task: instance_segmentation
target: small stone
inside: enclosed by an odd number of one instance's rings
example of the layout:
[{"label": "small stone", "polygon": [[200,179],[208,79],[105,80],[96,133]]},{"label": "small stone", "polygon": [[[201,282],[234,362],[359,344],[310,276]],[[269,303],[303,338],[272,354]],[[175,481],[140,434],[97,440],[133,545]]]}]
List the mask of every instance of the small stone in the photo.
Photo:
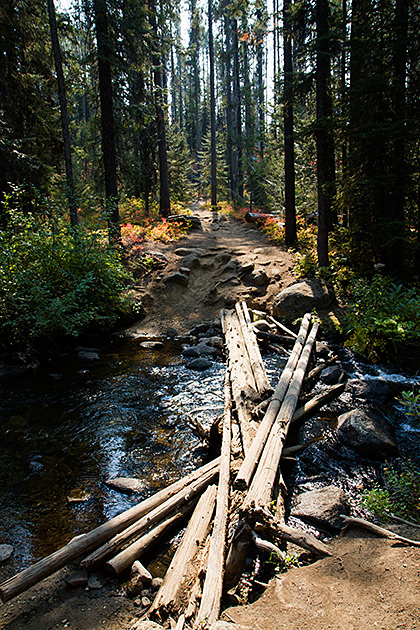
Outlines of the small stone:
[{"label": "small stone", "polygon": [[216,348],[212,346],[206,344],[205,342],[201,341],[196,347],[199,352],[200,356],[204,355],[205,356],[209,355],[210,356],[214,356],[218,354],[219,354],[219,350]]},{"label": "small stone", "polygon": [[212,366],[212,362],[209,360],[203,357],[199,357],[195,359],[186,364],[186,367],[192,370],[200,371],[204,371]]},{"label": "small stone", "polygon": [[320,381],[327,385],[333,385],[337,384],[341,377],[343,373],[339,366],[331,366],[325,368],[320,375]]},{"label": "small stone", "polygon": [[140,607],[141,605],[141,600],[142,599],[138,598],[134,600],[133,603],[136,607]]},{"label": "small stone", "polygon": [[188,276],[190,273],[191,269],[187,267],[180,267],[179,271],[180,271],[181,274]]},{"label": "small stone", "polygon": [[144,488],[144,482],[140,480],[135,478],[118,477],[116,478],[106,480],[104,484],[110,488],[126,494],[133,494],[140,491]]},{"label": "small stone", "polygon": [[91,494],[81,489],[72,489],[67,497],[67,502],[70,503],[79,503],[88,501],[91,496]]},{"label": "small stone", "polygon": [[139,344],[141,348],[148,349],[161,349],[164,347],[164,343],[159,341],[144,341]]},{"label": "small stone", "polygon": [[232,308],[235,306],[236,300],[235,296],[231,295],[233,294],[229,294],[225,296],[225,307],[228,308]]},{"label": "small stone", "polygon": [[173,327],[169,327],[166,332],[166,337],[173,339],[178,336],[178,331]]},{"label": "small stone", "polygon": [[225,252],[219,254],[217,254],[215,258],[216,263],[223,265],[225,265],[230,261],[232,257],[229,253]]},{"label": "small stone", "polygon": [[199,266],[200,264],[199,258],[197,254],[190,254],[182,258],[181,265],[182,268],[188,268],[188,274],[190,270],[194,268]]},{"label": "small stone", "polygon": [[8,544],[0,544],[0,562],[5,562],[10,559],[12,555],[14,550],[13,546],[12,546]]},{"label": "small stone", "polygon": [[184,257],[193,254],[197,256],[199,252],[200,251],[195,248],[182,247],[175,249],[174,254],[180,257]]},{"label": "small stone", "polygon": [[184,287],[188,286],[189,280],[187,276],[181,273],[177,272],[176,272],[169,275],[165,278],[164,277],[164,282],[167,284],[174,283],[172,284],[177,284]]},{"label": "small stone", "polygon": [[144,584],[149,584],[153,581],[151,580],[153,579],[151,574],[142,563],[138,560],[136,560],[133,564],[131,568],[131,576],[138,575],[140,575]]},{"label": "small stone", "polygon": [[159,589],[163,583],[163,578],[159,577],[157,577],[152,579],[151,588],[155,591]]},{"label": "small stone", "polygon": [[88,573],[84,570],[77,571],[71,572],[65,575],[65,581],[69,587],[74,588],[87,585],[88,581]]},{"label": "small stone", "polygon": [[183,356],[189,357],[192,358],[198,358],[200,355],[198,348],[194,347],[186,347],[182,352]]},{"label": "small stone", "polygon": [[194,337],[195,337],[207,332],[209,329],[209,324],[207,323],[203,323],[196,326],[191,330],[189,334]]},{"label": "small stone", "polygon": [[150,606],[151,606],[151,600],[147,597],[142,597],[141,599],[142,607],[147,608]]},{"label": "small stone", "polygon": [[94,352],[83,351],[79,351],[77,355],[77,359],[80,361],[89,362],[94,362],[100,360],[100,357],[98,353]]},{"label": "small stone", "polygon": [[251,274],[250,279],[251,283],[255,286],[258,287],[262,287],[268,284],[269,280],[267,275],[264,270],[256,270]]},{"label": "small stone", "polygon": [[140,622],[137,621],[135,626],[136,630],[163,630],[163,626],[158,624],[157,623],[150,620],[144,620]]},{"label": "small stone", "polygon": [[[127,585],[127,592],[128,596],[133,597],[137,596],[143,591],[144,585],[140,574],[134,574],[130,579]],[[141,602],[141,600],[138,601]]]},{"label": "small stone", "polygon": [[88,589],[95,590],[97,590],[103,588],[103,584],[99,578],[99,577],[95,575],[91,575],[88,580],[87,585]]},{"label": "small stone", "polygon": [[143,597],[147,597],[148,598],[152,596],[152,591],[149,589],[143,589],[140,594],[142,598]]},{"label": "small stone", "polygon": [[241,267],[239,261],[235,259],[231,259],[225,266],[222,272],[222,273],[229,272],[238,272]]}]

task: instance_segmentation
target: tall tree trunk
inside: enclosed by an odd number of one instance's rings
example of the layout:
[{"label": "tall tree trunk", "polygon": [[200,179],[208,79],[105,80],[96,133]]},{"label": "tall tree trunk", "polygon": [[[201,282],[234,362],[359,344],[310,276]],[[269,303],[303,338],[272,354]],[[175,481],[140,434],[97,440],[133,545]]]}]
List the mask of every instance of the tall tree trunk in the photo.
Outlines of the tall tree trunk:
[{"label": "tall tree trunk", "polygon": [[284,127],[284,158],[285,180],[285,241],[287,246],[293,246],[297,238],[295,196],[295,173],[294,140],[293,101],[293,72],[292,49],[291,24],[291,12],[292,4],[291,0],[284,0],[283,5],[283,19],[284,33],[283,37],[284,53],[284,115],[283,119]]},{"label": "tall tree trunk", "polygon": [[117,175],[114,117],[111,68],[111,51],[109,38],[106,0],[94,0],[95,21],[97,42],[98,64],[99,88],[101,112],[102,147],[105,177],[105,192],[107,207],[109,238],[112,243],[120,240]]},{"label": "tall tree trunk", "polygon": [[163,104],[162,69],[158,43],[159,39],[157,26],[154,0],[148,0],[149,10],[149,19],[152,30],[154,40],[152,44],[152,53],[153,75],[155,90],[155,107],[157,122],[160,187],[159,206],[161,216],[166,217],[170,216],[170,201],[169,174],[167,156],[167,146],[165,120]]},{"label": "tall tree trunk", "polygon": [[264,44],[263,13],[261,9],[258,9],[256,13],[258,28],[256,33],[257,43],[257,102],[258,116],[259,138],[260,161],[264,160],[265,134],[265,124],[264,101]]},{"label": "tall tree trunk", "polygon": [[237,158],[237,170],[236,174],[237,182],[237,197],[242,200],[244,191],[243,161],[242,140],[242,128],[241,105],[240,75],[239,60],[238,25],[236,19],[232,20],[233,32],[233,84],[234,96],[235,118],[235,135],[236,135],[235,139]]},{"label": "tall tree trunk", "polygon": [[316,111],[317,115],[316,132],[317,166],[318,212],[318,233],[317,240],[318,262],[320,266],[325,267],[329,265],[328,252],[328,234],[332,224],[332,214],[331,209],[334,190],[335,172],[334,145],[331,127],[332,105],[330,95],[330,57],[329,34],[329,9],[328,0],[316,0],[316,23],[317,35],[316,58]]},{"label": "tall tree trunk", "polygon": [[211,131],[211,204],[213,209],[215,209],[217,205],[217,195],[216,144],[216,114],[215,91],[215,77],[214,58],[213,35],[213,15],[212,0],[209,0],[208,7],[208,18],[209,26],[208,30],[209,44],[210,79],[210,109]]},{"label": "tall tree trunk", "polygon": [[70,214],[70,222],[73,227],[78,224],[77,206],[76,202],[73,173],[71,150],[71,143],[68,118],[66,91],[65,83],[62,64],[62,58],[58,35],[54,0],[47,0],[51,40],[57,79],[61,122],[63,139],[68,201]]},{"label": "tall tree trunk", "polygon": [[231,21],[226,15],[224,18],[225,42],[226,65],[225,69],[226,77],[226,121],[227,143],[227,161],[229,173],[229,184],[230,198],[235,197],[237,192],[233,151],[233,137],[234,133],[233,128],[233,113],[232,90],[232,69],[231,30]]}]

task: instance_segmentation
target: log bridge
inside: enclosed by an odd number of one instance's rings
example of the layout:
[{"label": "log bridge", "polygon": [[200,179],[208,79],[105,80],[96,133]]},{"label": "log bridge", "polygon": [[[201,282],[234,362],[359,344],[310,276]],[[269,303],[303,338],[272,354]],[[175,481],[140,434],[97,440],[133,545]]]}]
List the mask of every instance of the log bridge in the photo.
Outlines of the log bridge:
[{"label": "log bridge", "polygon": [[246,303],[236,303],[235,309],[222,311],[220,316],[224,335],[227,358],[223,416],[220,421],[222,437],[221,453],[219,457],[89,532],[77,537],[60,549],[0,584],[0,597],[5,603],[68,564],[76,562],[88,569],[102,567],[116,577],[131,566],[159,539],[168,534],[175,524],[189,516],[188,525],[151,607],[147,612],[150,618],[160,621],[167,619],[177,620],[177,630],[182,630],[184,625],[194,628],[207,628],[219,618],[223,594],[237,585],[243,572],[250,544],[283,557],[279,545],[283,541],[290,541],[318,556],[330,555],[327,547],[313,536],[288,526],[285,522],[285,486],[282,476],[282,456],[289,427],[341,392],[342,388],[336,386],[323,397],[319,396],[297,409],[299,395],[315,344],[319,323],[312,322],[310,313],[304,316],[297,336],[279,323],[279,330],[293,348],[273,392],[267,378],[251,316]]}]

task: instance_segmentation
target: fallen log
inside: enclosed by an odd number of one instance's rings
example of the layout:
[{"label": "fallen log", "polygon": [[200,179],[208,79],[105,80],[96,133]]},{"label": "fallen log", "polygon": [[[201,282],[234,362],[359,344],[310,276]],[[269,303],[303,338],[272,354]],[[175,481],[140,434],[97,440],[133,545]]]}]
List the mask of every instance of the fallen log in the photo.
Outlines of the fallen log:
[{"label": "fallen log", "polygon": [[256,334],[257,338],[263,341],[270,342],[281,345],[289,346],[293,346],[295,342],[295,338],[290,336],[283,335],[279,335],[275,333],[271,333],[258,330],[256,330]]},{"label": "fallen log", "polygon": [[187,505],[184,508],[164,520],[118,554],[113,558],[109,560],[105,563],[105,569],[114,576],[118,576],[136,560],[158,541],[174,524],[180,520],[193,509],[193,505]]},{"label": "fallen log", "polygon": [[297,409],[292,418],[291,423],[295,423],[302,420],[336,398],[341,395],[345,388],[345,383],[340,383],[333,386],[327,391],[316,396],[310,400],[301,407]]},{"label": "fallen log", "polygon": [[287,334],[296,339],[297,339],[298,335],[292,331],[287,327],[283,324],[275,319],[273,317],[268,315],[267,318],[270,321],[278,328]]},{"label": "fallen log", "polygon": [[264,534],[264,536],[276,540],[285,540],[317,555],[324,556],[330,556],[332,555],[327,546],[311,534],[289,526],[275,518],[268,510],[260,508],[250,508],[246,507],[241,514],[242,518],[258,533]]},{"label": "fallen log", "polygon": [[98,549],[80,562],[81,566],[88,568],[94,567],[123,548],[125,545],[138,538],[151,527],[159,523],[173,511],[192,500],[196,495],[201,493],[214,479],[218,473],[218,467],[211,469],[200,478],[189,485],[134,523],[129,527],[112,538]]},{"label": "fallen log", "polygon": [[319,325],[316,321],[310,332],[280,409],[278,413],[269,436],[265,445],[255,474],[244,503],[264,507],[270,504],[279,466],[283,447],[291,419],[295,411],[300,390],[315,340]]},{"label": "fallen log", "polygon": [[209,463],[129,509],[89,532],[75,538],[63,547],[7,580],[0,585],[0,597],[5,602],[20,594],[35,584],[54,573],[67,564],[86,554],[128,527],[133,523],[184,488],[205,475],[210,471],[217,471],[220,463],[220,457]]},{"label": "fallen log", "polygon": [[420,540],[413,540],[399,535],[389,530],[376,525],[364,519],[346,516],[342,514],[340,517],[344,522],[344,529],[352,526],[355,527],[360,527],[377,535],[377,536],[397,541],[410,546],[420,547]]},{"label": "fallen log", "polygon": [[195,627],[203,626],[207,627],[212,625],[219,617],[223,586],[224,553],[225,547],[228,513],[230,478],[231,440],[231,401],[229,373],[227,371],[225,381],[225,405],[219,482],[217,494],[216,509],[213,531],[211,537],[209,553],[205,579],[200,607],[195,622]]},{"label": "fallen log", "polygon": [[195,582],[197,578],[197,554],[204,544],[210,530],[217,490],[216,486],[209,486],[198,502],[181,542],[176,551],[167,571],[163,582],[156,596],[151,608],[150,613],[158,612],[168,614],[181,609],[187,602],[183,601],[189,589]]},{"label": "fallen log", "polygon": [[303,319],[293,350],[286,364],[264,417],[260,424],[254,440],[246,455],[235,481],[235,488],[242,489],[248,488],[251,479],[259,460],[268,436],[281,406],[291,378],[296,367],[304,345],[310,322],[310,314],[306,314]]},{"label": "fallen log", "polygon": [[243,572],[248,552],[252,537],[252,527],[244,520],[239,522],[229,548],[227,556],[224,580],[224,590],[227,591],[236,586]]},{"label": "fallen log", "polygon": [[244,346],[247,352],[251,369],[254,376],[257,391],[262,396],[273,391],[268,380],[265,370],[255,334],[251,324],[247,306],[245,302],[236,303],[235,308],[244,342]]},{"label": "fallen log", "polygon": [[285,559],[285,555],[281,549],[277,546],[270,542],[260,538],[254,530],[251,531],[252,541],[256,547],[262,551],[268,552],[269,554],[275,553],[278,557],[279,560],[284,561]]}]

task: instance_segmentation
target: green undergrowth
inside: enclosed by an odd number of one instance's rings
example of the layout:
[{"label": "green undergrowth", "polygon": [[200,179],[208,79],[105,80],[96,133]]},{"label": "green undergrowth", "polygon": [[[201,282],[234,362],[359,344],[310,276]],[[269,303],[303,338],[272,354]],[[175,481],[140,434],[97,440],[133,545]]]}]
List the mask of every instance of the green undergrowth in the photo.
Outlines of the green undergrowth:
[{"label": "green undergrowth", "polygon": [[385,483],[382,487],[376,483],[370,490],[366,490],[362,495],[362,504],[368,511],[382,518],[386,518],[390,514],[415,522],[420,524],[420,470],[410,460],[399,465],[385,465],[383,471],[384,473]]},{"label": "green undergrowth", "polygon": [[38,340],[45,338],[52,339],[67,335],[75,337],[88,330],[106,329],[115,324],[119,317],[130,309],[128,299],[121,296],[132,278],[122,264],[120,253],[108,246],[102,231],[89,231],[82,227],[72,230],[64,220],[44,215],[37,215],[9,209],[7,229],[0,231],[0,340],[3,346],[22,346],[30,347]]}]

